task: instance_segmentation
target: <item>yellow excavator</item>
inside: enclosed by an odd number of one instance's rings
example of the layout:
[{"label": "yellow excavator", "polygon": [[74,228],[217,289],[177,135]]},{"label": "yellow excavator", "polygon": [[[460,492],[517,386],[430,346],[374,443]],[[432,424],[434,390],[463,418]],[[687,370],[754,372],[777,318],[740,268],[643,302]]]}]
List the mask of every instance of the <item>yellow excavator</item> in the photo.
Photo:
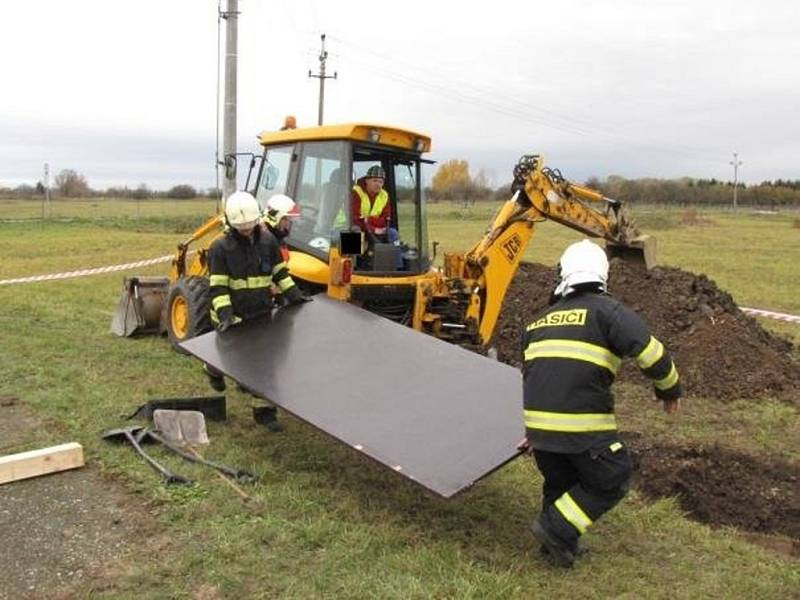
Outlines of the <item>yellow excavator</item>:
[{"label": "yellow excavator", "polygon": [[[655,263],[655,238],[638,234],[622,203],[565,180],[558,170],[547,168],[539,155],[525,155],[514,168],[511,199],[501,205],[483,237],[466,254],[444,253],[441,267],[432,266],[435,258],[429,253],[423,180],[431,162],[422,156],[432,147],[429,136],[396,127],[361,123],[269,131],[258,136],[264,152],[252,159],[246,187],[264,207],[271,196],[284,193],[297,201],[301,211],[287,240],[290,250],[289,270],[297,283],[309,293],[324,293],[429,334],[472,349],[485,349],[492,337],[508,287],[535,232],[536,223],[548,219],[605,241],[610,254],[634,258],[650,267]],[[212,241],[224,231],[223,215],[216,215],[178,245],[168,278],[127,277],[112,331],[121,335],[165,331],[173,345],[212,329],[208,315],[207,252]],[[399,238],[392,243],[369,240],[352,225],[350,213],[352,186],[375,165],[382,167]]]}]

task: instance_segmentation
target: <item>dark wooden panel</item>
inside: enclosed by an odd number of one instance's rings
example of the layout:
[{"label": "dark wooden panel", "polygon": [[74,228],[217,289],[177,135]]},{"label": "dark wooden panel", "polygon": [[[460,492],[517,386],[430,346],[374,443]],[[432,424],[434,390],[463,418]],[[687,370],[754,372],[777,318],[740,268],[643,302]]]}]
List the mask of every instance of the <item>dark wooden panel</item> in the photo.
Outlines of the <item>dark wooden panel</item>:
[{"label": "dark wooden panel", "polygon": [[394,323],[359,308],[318,295],[311,303],[279,310],[271,323],[236,327],[221,335],[211,332],[181,344],[186,350],[298,417],[401,474],[444,497],[450,497],[517,456],[516,443],[524,436],[520,373],[513,368]]}]

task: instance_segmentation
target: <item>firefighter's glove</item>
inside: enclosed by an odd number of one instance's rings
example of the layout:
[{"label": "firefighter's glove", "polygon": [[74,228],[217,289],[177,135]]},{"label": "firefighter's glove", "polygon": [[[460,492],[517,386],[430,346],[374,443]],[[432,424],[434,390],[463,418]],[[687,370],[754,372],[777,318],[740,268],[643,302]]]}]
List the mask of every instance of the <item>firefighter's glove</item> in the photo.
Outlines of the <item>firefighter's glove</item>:
[{"label": "firefighter's glove", "polygon": [[219,313],[219,321],[216,327],[218,333],[223,333],[232,327],[237,321],[235,316],[231,307],[224,307]]},{"label": "firefighter's glove", "polygon": [[284,292],[285,299],[287,300],[290,305],[296,305],[311,301],[314,298],[311,296],[307,296],[295,285]]}]

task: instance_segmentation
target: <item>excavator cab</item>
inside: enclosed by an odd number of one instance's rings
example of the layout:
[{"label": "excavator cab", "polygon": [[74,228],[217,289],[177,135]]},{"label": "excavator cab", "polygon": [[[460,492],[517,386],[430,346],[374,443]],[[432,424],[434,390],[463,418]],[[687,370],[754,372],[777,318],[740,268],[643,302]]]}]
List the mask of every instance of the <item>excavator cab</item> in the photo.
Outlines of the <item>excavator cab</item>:
[{"label": "excavator cab", "polygon": [[[366,276],[399,277],[414,275],[428,271],[432,262],[428,254],[427,226],[422,185],[423,168],[428,161],[420,155],[431,147],[429,138],[409,131],[372,125],[344,125],[262,133],[260,138],[264,151],[256,176],[248,179],[255,183],[251,191],[263,209],[272,195],[285,194],[296,200],[300,210],[287,241],[291,250],[290,271],[301,281],[322,287],[328,286],[331,255],[351,257],[353,273]],[[384,188],[388,194],[392,217],[391,227],[397,232],[396,239],[372,239],[354,225],[351,211],[353,188],[373,166],[380,166],[385,173]]]}]

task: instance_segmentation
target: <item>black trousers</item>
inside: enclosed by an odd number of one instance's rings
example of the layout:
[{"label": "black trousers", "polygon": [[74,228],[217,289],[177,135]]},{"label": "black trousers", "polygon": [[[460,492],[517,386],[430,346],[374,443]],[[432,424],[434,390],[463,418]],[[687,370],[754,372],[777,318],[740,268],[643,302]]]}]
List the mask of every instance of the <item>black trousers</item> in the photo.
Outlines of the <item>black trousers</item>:
[{"label": "black trousers", "polygon": [[540,524],[574,550],[577,550],[577,540],[591,524],[621,501],[629,490],[632,465],[629,453],[622,442],[616,441],[591,450],[575,454],[558,453],[534,449],[534,459],[544,478],[542,512],[540,518]]}]

